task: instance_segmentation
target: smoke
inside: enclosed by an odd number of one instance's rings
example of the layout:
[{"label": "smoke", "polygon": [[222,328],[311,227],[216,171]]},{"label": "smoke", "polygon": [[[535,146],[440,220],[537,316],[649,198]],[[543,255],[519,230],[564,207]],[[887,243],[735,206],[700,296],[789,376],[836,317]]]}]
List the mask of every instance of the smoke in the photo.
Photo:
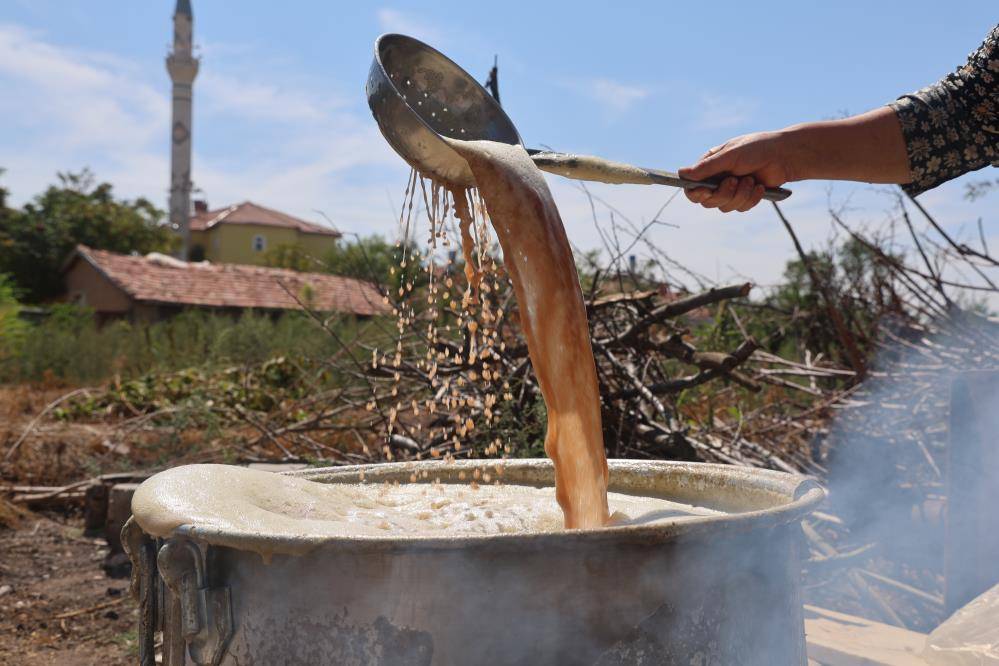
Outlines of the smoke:
[{"label": "smoke", "polygon": [[911,326],[884,326],[884,346],[872,365],[871,375],[844,405],[821,446],[822,462],[828,469],[829,509],[834,521],[813,521],[817,531],[827,535],[839,553],[863,550],[862,555],[813,573],[809,598],[816,604],[925,632],[930,631],[960,605],[985,589],[991,573],[993,582],[999,582],[999,569],[993,562],[972,573],[957,563],[975,556],[967,552],[970,539],[982,541],[975,549],[999,553],[999,545],[983,543],[991,537],[974,531],[990,522],[986,516],[999,493],[999,456],[989,454],[984,442],[993,440],[999,429],[999,374],[986,369],[998,367],[999,326],[984,317],[956,310],[932,332]]}]

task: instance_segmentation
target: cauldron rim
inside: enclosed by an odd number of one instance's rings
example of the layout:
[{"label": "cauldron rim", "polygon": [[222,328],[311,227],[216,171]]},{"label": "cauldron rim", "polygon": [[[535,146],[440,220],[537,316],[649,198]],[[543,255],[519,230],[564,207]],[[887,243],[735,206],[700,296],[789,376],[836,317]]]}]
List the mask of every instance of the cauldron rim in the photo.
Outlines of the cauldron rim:
[{"label": "cauldron rim", "polygon": [[[186,524],[173,529],[172,535],[190,538],[204,543],[266,554],[300,555],[317,549],[332,548],[341,551],[369,551],[474,549],[483,548],[495,550],[604,548],[609,545],[654,545],[673,540],[728,531],[760,530],[796,522],[813,510],[826,497],[826,492],[813,478],[776,471],[719,464],[670,461],[609,460],[610,490],[634,494],[656,494],[683,501],[676,493],[635,486],[634,480],[653,481],[680,477],[690,494],[687,498],[733,512],[715,516],[697,516],[645,525],[614,526],[595,530],[567,530],[440,537],[411,535],[372,536],[368,535],[348,536],[308,535],[276,537],[249,531],[229,530]],[[284,473],[291,476],[327,483],[357,481],[362,470],[367,481],[408,481],[413,472],[426,470],[446,483],[453,477],[455,483],[459,472],[496,465],[495,458],[448,462],[430,461],[317,468]],[[550,485],[553,472],[551,461],[546,459],[507,459],[505,463],[505,481],[522,485]],[[714,491],[714,503],[696,494]],[[737,501],[749,504],[745,511],[734,505]]]}]

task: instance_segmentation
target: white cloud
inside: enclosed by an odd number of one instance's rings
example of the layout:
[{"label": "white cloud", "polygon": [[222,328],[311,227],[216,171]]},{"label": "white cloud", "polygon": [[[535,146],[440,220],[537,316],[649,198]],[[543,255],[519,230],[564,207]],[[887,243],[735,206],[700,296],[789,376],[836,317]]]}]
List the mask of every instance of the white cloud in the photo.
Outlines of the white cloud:
[{"label": "white cloud", "polygon": [[[692,204],[680,192],[656,219],[669,225],[653,225],[645,235],[657,248],[679,264],[708,279],[722,282],[749,278],[761,288],[779,281],[786,260],[792,257],[795,250],[770,205],[761,205],[747,213],[724,214]],[[575,246],[584,249],[604,247],[597,226],[610,238],[610,213],[602,204],[596,204],[597,220],[595,224],[589,201],[572,181],[554,176],[547,176],[569,236]],[[672,188],[657,186],[588,184],[589,191],[616,207],[615,219],[621,224],[624,215],[640,228],[647,223],[676,191]],[[792,184],[794,196],[782,206],[803,244],[810,247],[824,243],[832,229],[825,207],[826,197],[823,184]],[[648,248],[640,244],[628,253],[643,257],[649,256]],[[689,286],[697,286],[679,270],[673,272],[673,278],[685,279]],[[627,233],[618,233],[618,241],[626,246],[631,240]]]},{"label": "white cloud", "polygon": [[[325,212],[341,229],[394,234],[394,220],[386,195],[403,189],[408,167],[391,151],[365,109],[348,109],[344,100],[316,93],[317,85],[278,73],[255,75],[237,69],[237,75],[227,73],[219,53],[212,62],[204,62],[194,88],[195,99],[193,181],[213,206],[250,199],[316,221],[316,208]],[[56,172],[91,167],[99,179],[111,182],[120,197],[146,196],[165,209],[169,169],[169,80],[161,68],[146,73],[108,53],[66,48],[16,25],[0,24],[0,113],[5,118],[0,134],[4,186],[11,190],[11,203],[18,205],[53,182]],[[232,141],[220,146],[211,135],[212,130],[227,131],[237,124]]]},{"label": "white cloud", "polygon": [[150,86],[127,64],[109,54],[68,49],[45,41],[40,35],[13,24],[0,24],[0,104],[5,126],[0,138],[0,154],[4,154],[5,180],[15,203],[37,192],[53,181],[56,172],[92,166],[101,178],[112,179],[118,187],[133,196],[166,191],[167,176],[165,147],[169,123],[169,107],[166,94]]},{"label": "white cloud", "polygon": [[758,106],[757,101],[738,97],[733,97],[710,94],[701,95],[699,113],[695,123],[697,127],[704,129],[725,129],[737,127],[746,124],[752,117]]},{"label": "white cloud", "polygon": [[43,134],[50,144],[74,148],[112,147],[121,143],[143,144],[157,132],[165,132],[169,111],[166,96],[140,80],[135,80],[127,65],[106,54],[94,54],[62,48],[42,41],[38,36],[15,25],[0,24],[0,75],[5,93],[0,100],[7,121],[35,127],[51,124],[55,132]]},{"label": "white cloud", "polygon": [[428,24],[424,21],[405,12],[390,8],[379,8],[376,15],[380,29],[387,33],[399,33],[414,37],[428,43],[442,43],[442,34],[440,30]]},{"label": "white cloud", "polygon": [[284,122],[319,121],[328,116],[331,110],[342,104],[338,101],[320,99],[305,92],[247,78],[238,78],[205,71],[196,83],[199,101],[203,100],[209,112],[217,114],[232,114],[239,117]]},{"label": "white cloud", "polygon": [[645,86],[625,83],[605,78],[594,78],[582,81],[577,81],[566,84],[567,87],[595,102],[606,112],[616,115],[623,114],[629,110],[637,103],[649,97],[652,93],[651,89]]}]

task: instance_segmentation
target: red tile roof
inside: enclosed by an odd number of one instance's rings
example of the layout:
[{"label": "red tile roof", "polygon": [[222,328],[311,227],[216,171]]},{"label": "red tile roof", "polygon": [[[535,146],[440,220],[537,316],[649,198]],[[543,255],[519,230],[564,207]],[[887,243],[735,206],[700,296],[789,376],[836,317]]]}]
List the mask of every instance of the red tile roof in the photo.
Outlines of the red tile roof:
[{"label": "red tile roof", "polygon": [[338,237],[342,235],[334,229],[305,221],[287,214],[247,201],[226,208],[207,211],[196,214],[190,218],[190,230],[195,231],[204,231],[210,229],[219,224],[252,224],[295,229],[303,233],[317,234]]},{"label": "red tile roof", "polygon": [[335,311],[364,315],[382,314],[388,310],[374,284],[357,279],[320,273],[306,273],[284,269],[232,264],[189,263],[161,255],[129,256],[78,245],[74,254],[66,263],[67,269],[78,260],[85,260],[134,300],[147,303],[191,306],[272,309],[300,309],[295,297],[301,298],[307,284],[311,289],[311,308],[320,311]]}]

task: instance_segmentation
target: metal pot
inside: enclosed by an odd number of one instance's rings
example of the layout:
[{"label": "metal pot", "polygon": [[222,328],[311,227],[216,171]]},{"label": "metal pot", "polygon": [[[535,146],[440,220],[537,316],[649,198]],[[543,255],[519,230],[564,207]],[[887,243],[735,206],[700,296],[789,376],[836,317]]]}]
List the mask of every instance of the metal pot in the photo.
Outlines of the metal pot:
[{"label": "metal pot", "polygon": [[[133,586],[141,601],[140,643],[145,663],[152,663],[152,632],[163,629],[165,664],[574,664],[804,664],[806,659],[799,585],[799,522],[826,494],[814,481],[778,472],[710,464],[649,461],[610,461],[610,490],[632,494],[653,495],[723,510],[725,515],[688,518],[671,523],[614,527],[601,530],[441,538],[433,537],[366,537],[284,540],[279,549],[299,555],[275,555],[267,562],[257,553],[275,545],[267,535],[206,530],[184,524],[165,540],[150,539],[133,518],[122,533],[133,561]],[[367,481],[410,481],[412,463],[307,470],[292,474],[325,483],[356,482],[362,469]],[[505,483],[541,486],[554,483],[550,460],[507,461]],[[458,474],[495,461],[465,461],[452,464],[416,463],[444,482],[458,482]]]}]

